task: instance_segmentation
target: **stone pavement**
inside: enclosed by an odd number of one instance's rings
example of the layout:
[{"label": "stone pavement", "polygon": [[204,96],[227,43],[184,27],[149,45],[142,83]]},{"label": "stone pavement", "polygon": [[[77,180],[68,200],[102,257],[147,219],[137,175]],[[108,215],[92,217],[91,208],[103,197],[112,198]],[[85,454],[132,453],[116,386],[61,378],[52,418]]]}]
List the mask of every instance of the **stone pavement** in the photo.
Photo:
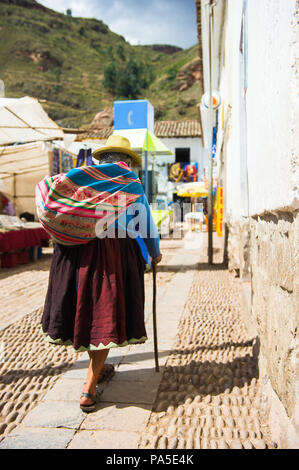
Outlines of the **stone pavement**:
[{"label": "stone pavement", "polygon": [[226,270],[206,267],[207,233],[188,234],[183,241],[172,241],[176,246],[174,254],[161,269],[171,279],[158,288],[157,315],[160,373],[154,369],[151,286],[147,286],[146,305],[146,327],[149,339],[145,344],[111,350],[107,359],[116,365],[116,374],[109,383],[103,385],[101,399],[96,412],[87,415],[80,410],[78,403],[88,363],[87,353],[81,354],[73,368],[64,373],[54,386],[11,433],[0,442],[0,448],[67,448],[76,449],[83,448],[126,449],[147,448],[262,448],[271,446],[266,429],[259,416],[259,404],[261,397],[253,338],[248,338],[240,319],[238,302],[239,284]]},{"label": "stone pavement", "polygon": [[262,449],[273,446],[268,436],[268,430],[260,415],[262,395],[261,384],[258,379],[257,350],[256,340],[249,337],[240,319],[240,310],[238,300],[240,292],[238,283],[231,277],[227,271],[216,267],[207,269],[206,265],[201,265],[196,273],[177,332],[175,343],[166,365],[149,421],[141,436],[139,448],[180,449]]},{"label": "stone pavement", "polygon": [[51,263],[53,248],[43,248],[43,255],[41,259],[34,262],[30,262],[25,265],[18,265],[12,268],[0,268],[0,331],[19,320],[28,313],[42,307],[46,292],[48,281],[50,263]]}]

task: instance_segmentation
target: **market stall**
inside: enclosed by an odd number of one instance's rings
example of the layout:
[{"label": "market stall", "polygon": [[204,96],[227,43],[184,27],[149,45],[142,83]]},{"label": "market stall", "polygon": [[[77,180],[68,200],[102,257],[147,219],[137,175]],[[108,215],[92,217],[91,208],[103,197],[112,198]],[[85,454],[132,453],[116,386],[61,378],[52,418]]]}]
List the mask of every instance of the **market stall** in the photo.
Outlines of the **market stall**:
[{"label": "market stall", "polygon": [[51,150],[50,145],[44,142],[35,142],[25,144],[4,146],[0,147],[0,178],[2,182],[3,188],[2,192],[8,197],[12,204],[17,215],[27,212],[35,214],[35,186],[45,175],[49,174],[50,170],[49,154]]},{"label": "market stall", "polygon": [[25,264],[32,260],[36,260],[42,256],[41,248],[51,238],[39,223],[25,221],[16,216],[0,215],[0,265],[2,268],[13,267],[19,264]]},{"label": "market stall", "polygon": [[5,193],[11,201],[17,215],[25,211],[35,214],[35,185],[50,171],[51,165],[52,146],[49,144],[55,139],[63,139],[64,133],[56,123],[51,120],[40,104],[36,99],[29,97],[21,98],[0,98],[0,178],[5,188]]},{"label": "market stall", "polygon": [[204,222],[207,226],[206,200],[207,202],[208,193],[204,182],[195,182],[191,183],[184,183],[177,186],[175,193],[176,197],[180,199],[184,202],[188,202],[191,210],[187,212],[183,210],[183,216],[185,223],[186,221],[190,230],[195,230],[198,226],[200,231],[202,231]]},{"label": "market stall", "polygon": [[[51,165],[51,157],[53,150],[51,143],[54,139],[64,138],[63,132],[56,123],[52,121],[36,99],[28,97],[22,98],[0,98],[0,182],[2,203],[0,214],[0,259],[2,267],[10,267],[27,262],[41,256],[41,248],[50,238],[38,222],[29,222],[19,217],[25,214],[34,219],[35,211],[35,186],[44,176],[50,173]],[[9,202],[9,212],[7,210]]]}]

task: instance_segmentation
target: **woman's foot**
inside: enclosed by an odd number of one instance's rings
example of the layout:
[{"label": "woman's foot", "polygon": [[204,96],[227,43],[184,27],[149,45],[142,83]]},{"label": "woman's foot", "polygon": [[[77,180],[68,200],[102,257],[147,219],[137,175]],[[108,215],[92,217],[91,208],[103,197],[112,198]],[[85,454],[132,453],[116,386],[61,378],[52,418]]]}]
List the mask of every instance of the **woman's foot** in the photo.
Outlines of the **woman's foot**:
[{"label": "woman's foot", "polygon": [[83,388],[81,397],[80,398],[80,405],[91,405],[95,403],[95,399],[94,398],[96,395],[96,387],[88,388],[85,383]]},{"label": "woman's foot", "polygon": [[[84,392],[83,392],[80,399],[80,407],[82,410],[83,411],[88,412],[95,411],[96,407],[96,403],[99,401],[99,397],[97,393],[94,395]],[[86,401],[86,400],[88,400],[87,404]]]},{"label": "woman's foot", "polygon": [[85,411],[89,410],[92,411],[94,410],[97,399],[97,392],[96,388],[98,381],[99,377],[102,372],[109,350],[102,350],[98,351],[89,351],[90,362],[88,368],[86,382],[84,385],[80,399],[80,405],[81,409],[87,407]]},{"label": "woman's foot", "polygon": [[98,383],[105,381],[109,381],[111,379],[115,372],[115,368],[113,364],[105,363],[101,371],[100,375],[98,379]]}]

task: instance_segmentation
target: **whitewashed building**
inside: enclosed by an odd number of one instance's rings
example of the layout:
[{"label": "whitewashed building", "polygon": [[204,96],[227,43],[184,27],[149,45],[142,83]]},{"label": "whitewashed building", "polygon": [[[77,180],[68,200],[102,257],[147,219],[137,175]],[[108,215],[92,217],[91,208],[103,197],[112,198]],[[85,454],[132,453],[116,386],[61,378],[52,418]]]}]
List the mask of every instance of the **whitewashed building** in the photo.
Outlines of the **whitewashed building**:
[{"label": "whitewashed building", "polygon": [[[299,380],[298,305],[299,274],[298,265],[299,226],[298,221],[299,197],[298,193],[299,181],[298,161],[299,139],[296,123],[298,119],[298,32],[297,22],[298,2],[290,0],[219,0],[214,2],[213,61],[213,89],[219,90],[223,104],[215,114],[217,121],[217,147],[219,178],[224,188],[224,219],[228,235],[228,267],[240,277],[243,290],[243,303],[244,321],[260,349],[259,356],[259,369],[263,385],[263,410],[269,422],[273,441],[281,448],[299,448]],[[199,42],[203,59],[204,91],[209,91],[209,1],[197,0],[200,23],[199,28],[200,38]]]}]

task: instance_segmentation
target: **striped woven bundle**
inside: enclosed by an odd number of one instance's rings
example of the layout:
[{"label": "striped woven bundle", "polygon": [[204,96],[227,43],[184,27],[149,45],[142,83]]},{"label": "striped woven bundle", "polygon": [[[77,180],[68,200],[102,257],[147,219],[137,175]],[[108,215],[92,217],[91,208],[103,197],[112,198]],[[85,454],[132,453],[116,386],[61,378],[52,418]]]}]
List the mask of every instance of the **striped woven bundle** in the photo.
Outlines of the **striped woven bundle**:
[{"label": "striped woven bundle", "polygon": [[74,245],[87,243],[103,232],[133,203],[143,194],[143,189],[140,181],[124,162],[82,167],[70,170],[67,174],[61,174],[51,177],[47,175],[36,187],[36,201],[38,217],[45,230],[49,233],[56,242],[65,245]]}]

